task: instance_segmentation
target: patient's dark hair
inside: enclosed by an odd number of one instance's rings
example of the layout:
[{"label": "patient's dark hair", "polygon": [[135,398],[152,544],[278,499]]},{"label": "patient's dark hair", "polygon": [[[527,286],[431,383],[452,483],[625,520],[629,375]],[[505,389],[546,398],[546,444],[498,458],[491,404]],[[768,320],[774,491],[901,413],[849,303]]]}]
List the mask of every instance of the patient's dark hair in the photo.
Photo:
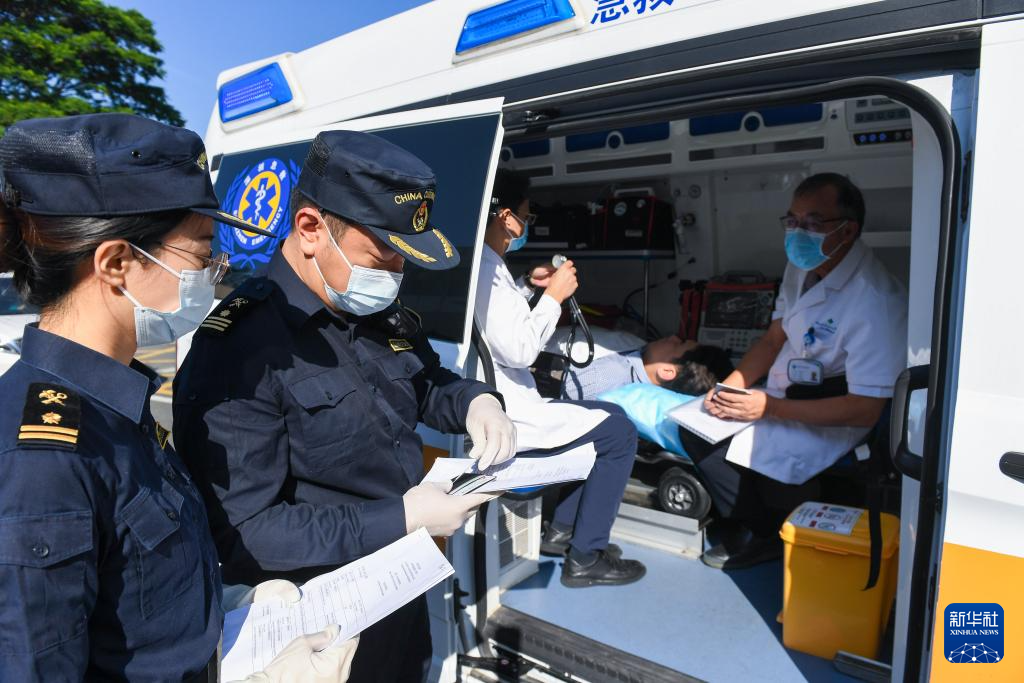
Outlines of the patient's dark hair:
[{"label": "patient's dark hair", "polygon": [[858,221],[859,233],[863,230],[866,210],[865,203],[862,193],[856,185],[847,177],[837,173],[826,172],[813,175],[802,181],[794,192],[794,197],[798,197],[818,191],[823,188],[830,186],[835,188],[837,193],[837,204],[841,217]]},{"label": "patient's dark hair", "polygon": [[530,179],[525,174],[507,169],[497,169],[494,184],[491,195],[491,212],[496,213],[502,209],[507,208],[515,212],[521,203],[526,199],[530,184]]},{"label": "patient's dark hair", "polygon": [[662,384],[663,387],[679,393],[697,396],[705,394],[719,382],[725,379],[734,369],[728,351],[720,347],[708,345],[701,345],[686,352],[679,358],[671,362],[677,367],[677,375],[672,381]]}]

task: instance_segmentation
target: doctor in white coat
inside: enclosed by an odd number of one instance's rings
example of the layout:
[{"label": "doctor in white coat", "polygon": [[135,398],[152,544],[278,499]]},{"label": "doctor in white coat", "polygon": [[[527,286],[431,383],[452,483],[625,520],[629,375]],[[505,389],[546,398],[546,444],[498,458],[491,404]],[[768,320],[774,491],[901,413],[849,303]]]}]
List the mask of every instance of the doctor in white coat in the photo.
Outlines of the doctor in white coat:
[{"label": "doctor in white coat", "polygon": [[781,552],[778,530],[791,508],[813,495],[814,477],[859,445],[879,419],[907,359],[907,296],[904,290],[860,239],[865,213],[863,195],[851,181],[840,174],[824,173],[808,177],[796,188],[788,214],[781,219],[788,261],[771,325],[724,383],[748,389],[767,375],[765,390],[753,389],[749,395],[711,391],[704,400],[708,411],[722,418],[754,422],[752,426],[714,447],[682,430],[683,443],[705,480],[720,516],[734,522],[721,543],[703,554],[704,563],[717,568],[739,568],[777,557]]},{"label": "doctor in white coat", "polygon": [[[647,571],[640,562],[621,558],[621,550],[608,539],[636,455],[637,431],[619,407],[606,403],[587,401],[548,401],[540,396],[529,369],[555,331],[563,302],[578,288],[574,264],[567,262],[557,269],[540,265],[516,281],[504,262],[505,254],[525,244],[530,221],[527,177],[500,169],[496,178],[476,294],[475,320],[487,340],[494,362],[497,387],[505,399],[506,412],[516,425],[519,457],[552,455],[586,443],[593,443],[597,453],[596,463],[585,483],[563,486],[553,520],[543,536],[542,552],[566,556],[560,582],[569,587],[628,584],[640,579]],[[530,284],[546,291],[532,309],[528,298],[534,294]]]}]

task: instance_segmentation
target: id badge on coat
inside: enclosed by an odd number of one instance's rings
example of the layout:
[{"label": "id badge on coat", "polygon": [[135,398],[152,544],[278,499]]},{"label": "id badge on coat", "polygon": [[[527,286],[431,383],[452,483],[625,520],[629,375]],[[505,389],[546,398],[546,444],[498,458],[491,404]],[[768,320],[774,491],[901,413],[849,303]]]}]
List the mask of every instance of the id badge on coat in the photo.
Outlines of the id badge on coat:
[{"label": "id badge on coat", "polygon": [[824,379],[824,371],[823,364],[816,360],[801,358],[794,358],[789,361],[787,372],[789,381],[795,384],[814,386],[820,386]]}]

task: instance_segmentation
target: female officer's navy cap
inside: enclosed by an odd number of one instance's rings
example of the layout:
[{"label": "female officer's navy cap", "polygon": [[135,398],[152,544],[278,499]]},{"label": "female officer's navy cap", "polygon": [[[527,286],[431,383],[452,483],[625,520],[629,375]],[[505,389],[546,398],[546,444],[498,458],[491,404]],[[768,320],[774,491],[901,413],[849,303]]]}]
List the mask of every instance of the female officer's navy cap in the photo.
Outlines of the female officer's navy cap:
[{"label": "female officer's navy cap", "polygon": [[297,185],[299,192],[323,209],[367,228],[391,248],[415,264],[428,269],[441,270],[455,267],[460,261],[459,253],[443,233],[429,222],[436,193],[436,179],[432,170],[415,155],[375,135],[359,132],[338,130],[319,133],[311,145]]},{"label": "female officer's navy cap", "polygon": [[210,216],[216,220],[250,232],[273,235],[221,210],[210,179],[203,142],[195,132],[130,114],[105,113],[57,118],[30,119],[10,125],[0,142],[0,196],[6,204],[32,214],[78,216],[120,216],[184,209]]}]

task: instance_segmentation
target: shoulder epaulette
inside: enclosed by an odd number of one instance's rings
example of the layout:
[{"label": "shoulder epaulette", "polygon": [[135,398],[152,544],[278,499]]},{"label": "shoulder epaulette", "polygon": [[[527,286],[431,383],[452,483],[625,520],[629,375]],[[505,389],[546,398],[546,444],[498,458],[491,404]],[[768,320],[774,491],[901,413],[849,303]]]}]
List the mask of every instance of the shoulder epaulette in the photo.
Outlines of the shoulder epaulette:
[{"label": "shoulder epaulette", "polygon": [[422,326],[422,319],[418,313],[402,305],[400,301],[396,302],[376,315],[366,317],[368,324],[385,335],[389,346],[395,352],[409,351],[414,349],[415,338],[420,334]]},{"label": "shoulder epaulette", "polygon": [[46,383],[34,383],[29,386],[18,437],[19,446],[76,450],[78,441],[81,415],[80,396],[68,388],[59,385]]},{"label": "shoulder epaulette", "polygon": [[269,281],[264,278],[252,278],[239,287],[223,300],[199,326],[199,332],[203,334],[223,335],[231,329],[232,325],[254,308],[256,304],[269,296],[271,288]]}]

